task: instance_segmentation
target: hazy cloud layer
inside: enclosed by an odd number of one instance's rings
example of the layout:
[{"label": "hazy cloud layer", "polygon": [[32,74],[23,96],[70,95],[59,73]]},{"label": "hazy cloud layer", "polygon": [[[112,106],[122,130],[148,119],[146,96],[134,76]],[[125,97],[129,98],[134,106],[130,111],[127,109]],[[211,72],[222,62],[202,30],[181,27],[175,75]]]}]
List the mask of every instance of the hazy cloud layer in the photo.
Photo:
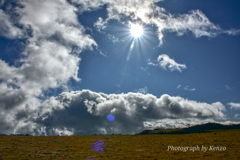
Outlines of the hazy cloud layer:
[{"label": "hazy cloud layer", "polygon": [[154,121],[148,121],[144,122],[145,127],[149,129],[160,128],[181,128],[188,127],[200,124],[204,124],[209,122],[212,123],[219,123],[225,125],[239,124],[240,122],[224,121],[219,121],[212,119],[209,118],[205,119],[192,118],[180,119],[171,119],[167,118],[165,119]]},{"label": "hazy cloud layer", "polygon": [[178,70],[180,72],[182,72],[182,69],[186,69],[186,65],[184,64],[179,64],[176,62],[175,61],[175,60],[170,58],[168,55],[164,54],[160,55],[159,54],[157,61],[157,63],[154,63],[149,60],[148,61],[148,65],[157,66],[159,66],[165,70],[170,69],[171,71]]}]

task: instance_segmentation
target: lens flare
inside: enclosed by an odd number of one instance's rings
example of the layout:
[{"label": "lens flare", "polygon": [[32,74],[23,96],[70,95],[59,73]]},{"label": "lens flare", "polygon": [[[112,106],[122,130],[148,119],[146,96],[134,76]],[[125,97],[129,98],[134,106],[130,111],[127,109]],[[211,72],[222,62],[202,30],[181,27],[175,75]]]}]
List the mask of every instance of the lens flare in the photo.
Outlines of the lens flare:
[{"label": "lens flare", "polygon": [[113,122],[115,119],[116,118],[112,115],[108,115],[107,118],[108,121]]},{"label": "lens flare", "polygon": [[95,152],[100,153],[104,152],[104,142],[101,140],[97,140],[96,142],[91,145],[92,150]]}]

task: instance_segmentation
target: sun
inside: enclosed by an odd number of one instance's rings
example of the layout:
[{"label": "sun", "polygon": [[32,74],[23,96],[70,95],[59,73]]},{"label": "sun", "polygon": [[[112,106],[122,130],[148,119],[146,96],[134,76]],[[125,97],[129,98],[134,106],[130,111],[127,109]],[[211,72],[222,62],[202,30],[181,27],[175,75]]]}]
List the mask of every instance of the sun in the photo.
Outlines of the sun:
[{"label": "sun", "polygon": [[132,36],[138,38],[136,37],[141,37],[143,34],[143,29],[141,25],[137,24],[131,24],[131,30],[130,31]]}]

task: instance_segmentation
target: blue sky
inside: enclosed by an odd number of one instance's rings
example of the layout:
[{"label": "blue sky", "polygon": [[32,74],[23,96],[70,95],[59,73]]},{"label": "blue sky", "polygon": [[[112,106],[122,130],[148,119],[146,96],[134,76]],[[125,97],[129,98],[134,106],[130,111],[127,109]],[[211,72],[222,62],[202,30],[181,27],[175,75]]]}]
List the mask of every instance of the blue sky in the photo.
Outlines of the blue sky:
[{"label": "blue sky", "polygon": [[[2,0],[0,4],[0,59],[0,82],[1,133],[28,133],[38,135],[70,134],[117,133],[135,133],[148,128],[162,127],[166,128],[182,127],[209,122],[217,122],[225,124],[239,123],[240,113],[240,78],[239,74],[240,48],[240,19],[239,2],[232,0],[228,1],[220,0],[216,1],[198,0],[144,0],[122,1],[96,0],[90,1],[86,0],[36,1],[25,0],[17,1],[6,1]],[[141,36],[135,38],[131,29],[136,24],[143,32]],[[113,115],[115,119],[112,123],[106,119],[107,115]]]}]

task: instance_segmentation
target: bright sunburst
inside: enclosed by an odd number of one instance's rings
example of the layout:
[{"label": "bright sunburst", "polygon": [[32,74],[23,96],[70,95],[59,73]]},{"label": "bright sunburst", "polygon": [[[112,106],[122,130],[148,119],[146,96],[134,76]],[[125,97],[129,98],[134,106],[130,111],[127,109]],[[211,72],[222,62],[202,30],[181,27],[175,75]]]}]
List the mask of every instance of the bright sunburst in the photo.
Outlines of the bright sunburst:
[{"label": "bright sunburst", "polygon": [[141,37],[143,33],[143,29],[141,25],[137,24],[131,24],[131,31],[130,31],[132,36],[137,37]]}]

